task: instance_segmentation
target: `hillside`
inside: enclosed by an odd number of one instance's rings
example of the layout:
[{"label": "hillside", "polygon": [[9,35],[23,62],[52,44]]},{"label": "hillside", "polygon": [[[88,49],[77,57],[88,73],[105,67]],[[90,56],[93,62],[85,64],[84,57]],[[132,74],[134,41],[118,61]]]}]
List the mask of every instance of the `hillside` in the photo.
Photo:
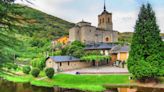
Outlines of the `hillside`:
[{"label": "hillside", "polygon": [[16,16],[22,24],[22,25],[27,27],[28,28],[24,31],[28,31],[26,32],[33,34],[32,36],[40,37],[43,38],[54,39],[54,38],[62,36],[68,34],[68,29],[72,27],[73,25],[73,23],[68,22],[59,18],[52,16],[42,12],[26,6],[23,6],[16,4],[17,7],[20,7],[15,10],[22,14],[21,16]]},{"label": "hillside", "polygon": [[[121,32],[123,33],[119,33],[119,38],[117,39],[121,42],[127,42],[131,43],[133,35],[133,32]],[[164,36],[164,33],[161,33],[160,36]]]},{"label": "hillside", "polygon": [[132,38],[133,36],[133,32],[125,32],[117,34],[119,35],[118,40],[121,42],[127,42],[131,43]]},{"label": "hillside", "polygon": [[[8,12],[9,17],[11,16],[17,19],[19,21],[12,21],[12,24],[15,24],[20,26],[22,27],[17,27],[11,31],[15,32],[15,37],[23,44],[18,45],[14,51],[13,50],[12,48],[6,48],[10,51],[8,52],[13,52],[15,53],[17,61],[25,61],[29,62],[34,61],[40,61],[40,59],[43,59],[45,55],[45,53],[50,53],[51,51],[51,41],[56,38],[60,37],[64,35],[68,35],[68,29],[72,27],[74,24],[56,17],[52,16],[37,10],[33,9],[29,7],[16,4],[11,7],[14,7],[14,10]],[[15,13],[15,14],[13,13],[14,11]],[[6,34],[9,35],[11,34]]]}]

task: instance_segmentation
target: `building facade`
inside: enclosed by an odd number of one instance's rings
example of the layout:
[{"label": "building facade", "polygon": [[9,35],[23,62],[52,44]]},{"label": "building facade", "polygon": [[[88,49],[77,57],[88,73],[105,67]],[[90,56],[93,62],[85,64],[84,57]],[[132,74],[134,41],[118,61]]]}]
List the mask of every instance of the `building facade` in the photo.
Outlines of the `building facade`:
[{"label": "building facade", "polygon": [[114,46],[111,50],[110,52],[111,56],[111,61],[114,62],[118,60],[119,61],[125,61],[126,62],[129,56],[130,47],[127,45],[122,46],[118,45],[116,46]]},{"label": "building facade", "polygon": [[79,61],[81,60],[72,56],[50,56],[52,57],[48,57],[46,60],[46,68],[54,68],[55,72],[59,72],[71,70],[77,69],[84,68],[92,66],[92,63],[90,62]]},{"label": "building facade", "polygon": [[68,36],[65,36],[61,37],[57,39],[53,40],[54,45],[55,44],[58,44],[59,43],[64,45],[67,44],[69,39]]},{"label": "building facade", "polygon": [[92,26],[91,23],[83,21],[82,19],[82,21],[77,23],[74,27],[69,30],[69,42],[72,42],[78,40],[76,41],[80,41],[84,43],[97,43],[101,42],[105,43],[116,42],[118,41],[118,32],[114,30],[113,29],[112,17],[112,13],[110,13],[107,11],[105,5],[104,7],[104,11],[99,15],[98,16],[98,27]]}]

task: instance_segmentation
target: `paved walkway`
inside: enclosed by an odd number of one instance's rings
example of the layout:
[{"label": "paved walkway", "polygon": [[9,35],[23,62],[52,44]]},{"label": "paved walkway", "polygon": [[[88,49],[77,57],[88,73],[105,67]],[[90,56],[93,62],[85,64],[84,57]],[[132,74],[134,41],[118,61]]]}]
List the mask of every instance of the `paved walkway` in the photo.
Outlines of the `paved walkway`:
[{"label": "paved walkway", "polygon": [[102,66],[100,67],[93,67],[80,69],[69,71],[64,72],[62,73],[72,74],[76,74],[76,72],[84,73],[88,73],[95,74],[93,73],[97,74],[95,73],[100,74],[98,73],[102,74],[105,73],[103,74],[107,74],[110,73],[108,74],[113,73],[128,73],[128,69],[126,68],[110,67],[111,66]]}]

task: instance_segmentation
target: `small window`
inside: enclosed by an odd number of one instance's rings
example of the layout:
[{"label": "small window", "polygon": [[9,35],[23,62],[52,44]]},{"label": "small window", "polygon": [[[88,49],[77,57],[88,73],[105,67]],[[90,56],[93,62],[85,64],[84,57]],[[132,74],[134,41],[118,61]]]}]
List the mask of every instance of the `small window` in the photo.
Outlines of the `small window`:
[{"label": "small window", "polygon": [[62,62],[60,62],[60,66],[62,66]]},{"label": "small window", "polygon": [[70,62],[68,62],[68,67],[70,64]]},{"label": "small window", "polygon": [[110,23],[110,18],[108,18],[108,23]]},{"label": "small window", "polygon": [[103,19],[103,24],[104,22],[104,17]]}]

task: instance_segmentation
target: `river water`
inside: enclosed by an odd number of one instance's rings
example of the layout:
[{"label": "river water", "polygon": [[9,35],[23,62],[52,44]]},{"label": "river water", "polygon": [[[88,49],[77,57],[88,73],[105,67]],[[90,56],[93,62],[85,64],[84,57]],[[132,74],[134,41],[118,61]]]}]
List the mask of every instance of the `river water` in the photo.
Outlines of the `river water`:
[{"label": "river water", "polygon": [[[27,83],[17,83],[11,82],[1,79],[0,80],[0,92],[85,92],[83,91],[72,89],[65,89],[57,87],[49,88],[45,87],[41,87],[33,86]],[[164,92],[164,89],[160,89],[144,88],[135,88],[130,90],[130,88],[125,88],[123,89],[119,88],[115,88],[113,89],[109,89],[106,91],[104,92]],[[130,91],[127,91],[128,90]]]}]

